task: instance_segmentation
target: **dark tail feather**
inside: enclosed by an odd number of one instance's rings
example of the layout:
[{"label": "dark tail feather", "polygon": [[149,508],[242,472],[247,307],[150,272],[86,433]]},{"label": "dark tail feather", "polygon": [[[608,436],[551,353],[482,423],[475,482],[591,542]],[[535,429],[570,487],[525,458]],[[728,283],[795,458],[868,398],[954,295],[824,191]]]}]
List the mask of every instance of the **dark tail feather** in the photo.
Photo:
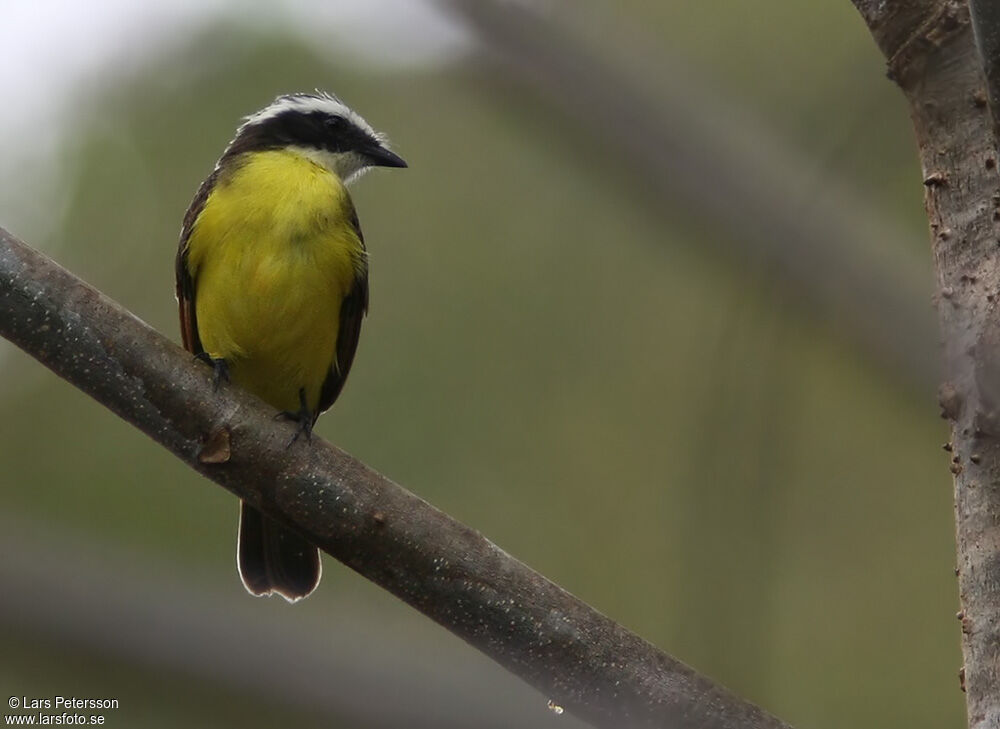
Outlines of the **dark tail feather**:
[{"label": "dark tail feather", "polygon": [[261,596],[277,593],[292,602],[307,596],[317,587],[321,576],[321,566],[319,552],[317,548],[254,508],[241,501],[241,510],[237,551],[239,572],[244,585],[250,593]]}]

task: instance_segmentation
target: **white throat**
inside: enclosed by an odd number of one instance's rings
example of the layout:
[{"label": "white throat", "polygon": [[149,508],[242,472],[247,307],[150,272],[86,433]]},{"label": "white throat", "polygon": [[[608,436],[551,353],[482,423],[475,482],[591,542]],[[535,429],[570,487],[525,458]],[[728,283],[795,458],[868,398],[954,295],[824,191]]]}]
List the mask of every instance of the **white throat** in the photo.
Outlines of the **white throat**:
[{"label": "white throat", "polygon": [[289,146],[289,150],[309,160],[333,173],[343,181],[345,185],[351,183],[367,170],[370,166],[363,156],[355,152],[333,152],[312,147],[298,146]]}]

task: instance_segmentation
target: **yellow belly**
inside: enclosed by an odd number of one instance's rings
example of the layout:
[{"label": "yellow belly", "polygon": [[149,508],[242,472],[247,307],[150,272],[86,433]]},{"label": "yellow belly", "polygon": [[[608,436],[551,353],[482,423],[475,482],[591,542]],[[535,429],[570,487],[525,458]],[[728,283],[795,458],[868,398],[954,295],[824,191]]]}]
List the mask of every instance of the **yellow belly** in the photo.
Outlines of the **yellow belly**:
[{"label": "yellow belly", "polygon": [[221,176],[196,221],[189,239],[188,264],[195,285],[195,308],[200,339],[207,354],[228,361],[232,380],[280,410],[299,410],[299,388],[304,388],[309,408],[317,409],[321,387],[334,361],[341,303],[365,265],[364,248],[350,221],[353,209],[346,189],[334,174],[290,151],[271,151],[249,154],[237,168]]}]

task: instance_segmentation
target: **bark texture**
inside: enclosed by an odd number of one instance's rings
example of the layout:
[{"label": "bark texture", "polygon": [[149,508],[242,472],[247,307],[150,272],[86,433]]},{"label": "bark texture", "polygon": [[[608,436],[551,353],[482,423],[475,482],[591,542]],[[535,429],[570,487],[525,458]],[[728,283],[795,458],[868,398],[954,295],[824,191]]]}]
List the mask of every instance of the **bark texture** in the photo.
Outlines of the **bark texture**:
[{"label": "bark texture", "polygon": [[1000,727],[1000,439],[1000,324],[996,308],[1000,287],[1000,178],[997,173],[997,153],[980,59],[977,54],[968,9],[964,2],[933,0],[854,0],[888,62],[889,74],[909,100],[921,161],[938,287],[938,308],[945,346],[946,378],[939,391],[942,414],[951,423],[952,439],[948,447],[954,479],[964,677],[970,728],[983,729]]}]

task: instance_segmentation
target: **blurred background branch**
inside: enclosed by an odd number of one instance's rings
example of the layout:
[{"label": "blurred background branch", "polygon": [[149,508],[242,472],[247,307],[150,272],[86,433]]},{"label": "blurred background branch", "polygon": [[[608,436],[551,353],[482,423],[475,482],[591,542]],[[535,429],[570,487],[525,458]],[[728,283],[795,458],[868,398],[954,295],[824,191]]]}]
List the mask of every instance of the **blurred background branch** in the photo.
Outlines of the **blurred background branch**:
[{"label": "blurred background branch", "polygon": [[659,214],[674,217],[681,208],[694,216],[695,224],[715,231],[739,260],[764,264],[794,296],[831,320],[895,372],[924,389],[938,382],[937,337],[928,312],[927,282],[920,271],[885,252],[902,247],[906,232],[830,176],[814,186],[815,168],[776,137],[766,132],[752,115],[698,83],[697,71],[656,49],[638,28],[631,28],[630,57],[602,58],[595,43],[585,38],[586,30],[603,27],[597,10],[587,23],[575,17],[588,11],[575,8],[559,13],[555,4],[543,11],[538,5],[497,0],[439,0],[473,27],[484,42],[484,57],[500,64],[505,74],[531,94],[535,102],[558,111],[567,130],[587,134],[595,158],[610,158],[626,178],[608,180],[608,184],[626,184]]},{"label": "blurred background branch", "polygon": [[[55,652],[68,664],[89,655],[148,674],[148,681],[175,686],[182,695],[223,693],[243,697],[237,702],[247,714],[281,717],[302,712],[328,723],[379,729],[464,729],[472,723],[485,729],[507,729],[511,727],[581,729],[587,725],[568,714],[558,716],[544,709],[544,701],[509,674],[493,670],[487,661],[461,647],[386,629],[386,625],[364,611],[346,607],[332,619],[280,620],[259,614],[252,600],[228,601],[225,590],[153,558],[138,566],[116,550],[41,524],[26,524],[0,516],[0,582],[5,588],[0,606],[0,634],[7,648],[27,643],[39,654]],[[261,670],[260,657],[269,657],[268,670]]]},{"label": "blurred background branch", "polygon": [[982,60],[987,94],[994,126],[994,136],[1000,142],[1000,4],[991,0],[968,0],[971,17],[978,50]]},{"label": "blurred background branch", "polygon": [[679,729],[785,729],[789,726],[727,691],[614,622],[510,556],[475,532],[318,438],[289,449],[287,423],[280,423],[253,397],[232,387],[213,392],[209,369],[198,367],[189,355],[74,276],[0,229],[0,333],[46,366],[154,439],[188,464],[428,616],[554,699],[557,704],[600,728],[673,726]]}]

